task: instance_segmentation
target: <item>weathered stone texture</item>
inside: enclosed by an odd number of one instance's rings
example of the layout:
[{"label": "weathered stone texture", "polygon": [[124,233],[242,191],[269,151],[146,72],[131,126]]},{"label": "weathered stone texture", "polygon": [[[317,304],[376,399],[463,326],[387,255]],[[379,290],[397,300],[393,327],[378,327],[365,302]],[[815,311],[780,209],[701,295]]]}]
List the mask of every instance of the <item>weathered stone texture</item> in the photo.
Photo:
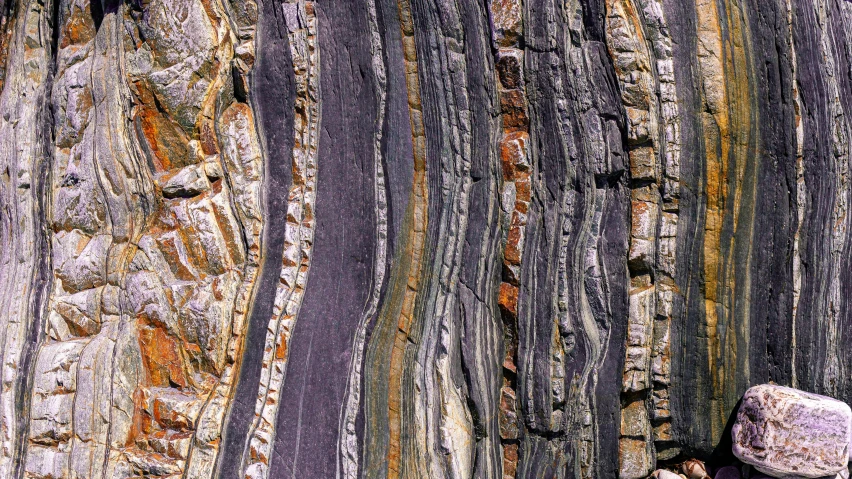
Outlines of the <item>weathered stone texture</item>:
[{"label": "weathered stone texture", "polygon": [[830,398],[779,386],[761,385],[750,388],[744,396],[732,429],[733,441],[733,452],[739,459],[761,471],[776,477],[802,477],[815,478],[834,475],[847,470],[852,436],[852,411],[847,404]]},{"label": "weathered stone texture", "polygon": [[852,3],[844,0],[277,0],[0,0],[0,478],[418,477],[515,477],[644,478],[667,462],[732,455],[718,448],[737,402],[751,385],[772,382],[852,402],[850,170],[852,127]]}]

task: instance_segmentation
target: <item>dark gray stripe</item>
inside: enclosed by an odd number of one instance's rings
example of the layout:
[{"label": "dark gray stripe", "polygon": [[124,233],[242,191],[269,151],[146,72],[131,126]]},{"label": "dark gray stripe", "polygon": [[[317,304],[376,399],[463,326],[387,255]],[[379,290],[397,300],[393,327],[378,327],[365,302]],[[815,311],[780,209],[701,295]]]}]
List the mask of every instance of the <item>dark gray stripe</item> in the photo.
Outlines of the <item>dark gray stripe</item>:
[{"label": "dark gray stripe", "polygon": [[288,192],[292,182],[292,158],[294,143],[295,78],[288,38],[288,29],[278,1],[273,0],[260,0],[255,65],[250,75],[251,91],[249,99],[256,116],[256,123],[262,147],[265,168],[264,187],[264,226],[262,260],[248,326],[244,336],[242,356],[238,361],[239,375],[223,435],[223,441],[218,460],[218,477],[225,479],[238,477],[249,427],[254,417],[266,335],[282,263]]}]

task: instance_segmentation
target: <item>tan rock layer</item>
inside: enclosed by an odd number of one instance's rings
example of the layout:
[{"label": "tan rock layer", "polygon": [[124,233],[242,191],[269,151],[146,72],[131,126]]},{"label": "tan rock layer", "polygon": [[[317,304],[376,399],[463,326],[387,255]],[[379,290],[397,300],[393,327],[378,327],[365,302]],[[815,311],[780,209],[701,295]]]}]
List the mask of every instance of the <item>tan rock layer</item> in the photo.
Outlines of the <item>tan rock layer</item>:
[{"label": "tan rock layer", "polygon": [[391,299],[385,307],[392,311],[397,309],[397,329],[389,359],[390,371],[388,390],[388,411],[389,437],[387,457],[387,478],[399,478],[401,470],[402,390],[403,368],[402,364],[411,327],[422,273],[428,214],[428,194],[426,172],[426,142],[423,122],[417,53],[414,38],[414,29],[410,0],[398,0],[399,22],[402,33],[403,51],[406,75],[406,83],[414,153],[414,175],[411,196],[405,219],[405,249],[400,269],[392,274],[399,279],[399,287],[391,291]]},{"label": "tan rock layer", "polygon": [[48,147],[40,133],[45,122],[44,106],[50,94],[48,80],[50,60],[54,52],[50,41],[52,29],[45,14],[54,6],[52,2],[41,3],[33,1],[14,5],[3,16],[2,47],[3,92],[0,96],[0,215],[0,307],[4,313],[0,317],[0,350],[3,358],[0,373],[0,476],[11,477],[22,472],[21,451],[26,450],[27,422],[21,419],[21,408],[27,408],[28,400],[19,405],[18,398],[29,396],[19,379],[30,375],[31,361],[26,354],[28,338],[39,334],[39,319],[44,315],[44,284],[39,284],[38,271],[41,263],[47,262],[43,229],[45,193],[48,189],[44,177],[49,165],[43,154]]},{"label": "tan rock layer", "polygon": [[622,402],[620,453],[621,477],[641,478],[653,471],[654,458],[669,459],[678,453],[676,448],[669,447],[671,420],[668,401],[670,376],[670,335],[674,295],[679,294],[675,285],[676,242],[678,217],[680,144],[676,87],[674,83],[671,44],[660,3],[650,0],[638,2],[617,0],[607,3],[608,46],[621,87],[622,99],[628,121],[628,153],[630,159],[632,218],[630,251],[628,257],[631,283]]},{"label": "tan rock layer", "polygon": [[[702,119],[707,166],[706,189],[707,194],[706,233],[704,242],[705,306],[708,348],[713,390],[727,393],[713,398],[714,417],[712,434],[719,437],[736,398],[727,383],[733,382],[733,371],[737,368],[738,344],[733,341],[737,334],[720,334],[720,328],[748,330],[748,300],[744,297],[742,306],[735,304],[733,291],[740,287],[748,289],[750,277],[738,278],[746,284],[737,285],[734,273],[734,255],[737,250],[750,248],[750,225],[753,215],[754,199],[742,196],[756,180],[745,176],[747,171],[755,172],[756,168],[748,168],[748,162],[755,157],[753,137],[757,128],[751,114],[752,91],[746,25],[741,10],[735,4],[698,1],[696,5],[699,37],[706,40],[697,49],[703,87],[705,109]],[[724,224],[726,213],[731,216],[732,224],[727,232]],[[728,27],[727,36],[721,31],[723,21]],[[730,182],[738,187],[729,188]],[[726,240],[722,235],[734,237]],[[728,338],[724,344],[722,337]]]},{"label": "tan rock layer", "polygon": [[104,12],[82,0],[60,5],[57,63],[53,94],[55,145],[49,213],[54,277],[45,334],[36,357],[28,447],[24,463],[28,477],[119,477],[127,474],[209,476],[232,378],[234,356],[257,270],[261,219],[259,208],[260,157],[250,110],[228,97],[233,88],[230,66],[235,41],[220,4],[187,1],[172,5],[151,1],[142,12],[128,5]]}]

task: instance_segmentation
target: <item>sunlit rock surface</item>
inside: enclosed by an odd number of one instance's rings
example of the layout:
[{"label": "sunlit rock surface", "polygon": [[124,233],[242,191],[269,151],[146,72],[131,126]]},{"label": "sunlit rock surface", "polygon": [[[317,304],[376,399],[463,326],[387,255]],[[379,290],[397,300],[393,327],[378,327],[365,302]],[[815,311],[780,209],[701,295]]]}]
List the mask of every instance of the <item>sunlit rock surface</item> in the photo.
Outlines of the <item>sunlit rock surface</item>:
[{"label": "sunlit rock surface", "polygon": [[844,0],[315,0],[0,0],[0,478],[371,478],[514,477],[644,478],[663,463],[711,455],[742,393],[755,384],[774,382],[852,402],[850,157],[852,141],[852,3]]},{"label": "sunlit rock surface", "polygon": [[761,385],[750,388],[745,394],[737,414],[737,420],[732,429],[733,441],[733,452],[741,461],[754,466],[758,470],[777,477],[786,477],[790,476],[815,478],[834,475],[847,470],[852,436],[852,411],[847,404],[830,398],[775,385]]}]

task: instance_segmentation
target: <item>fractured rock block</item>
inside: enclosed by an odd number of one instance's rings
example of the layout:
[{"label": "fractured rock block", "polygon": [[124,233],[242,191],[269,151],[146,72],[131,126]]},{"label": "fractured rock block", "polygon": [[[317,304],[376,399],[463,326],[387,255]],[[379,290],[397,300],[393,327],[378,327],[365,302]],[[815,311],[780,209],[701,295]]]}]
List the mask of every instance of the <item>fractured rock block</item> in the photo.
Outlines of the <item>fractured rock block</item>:
[{"label": "fractured rock block", "polygon": [[650,364],[651,342],[653,333],[654,299],[654,293],[653,288],[645,287],[632,290],[629,297],[629,310],[626,357],[622,385],[623,391],[641,391],[650,387],[649,368]]},{"label": "fractured rock block", "polygon": [[815,478],[837,474],[846,469],[849,458],[849,443],[852,436],[852,410],[845,403],[831,398],[776,385],[759,385],[749,389],[744,396],[732,431],[733,451],[736,457],[760,471],[776,477],[796,477]]},{"label": "fractured rock block", "polygon": [[167,198],[194,197],[205,191],[210,190],[210,185],[202,168],[196,165],[190,165],[170,175],[164,175],[161,181],[163,195]]},{"label": "fractured rock block", "polygon": [[625,479],[641,479],[647,477],[652,471],[653,461],[651,452],[646,441],[642,439],[622,438],[619,441],[619,455],[620,459],[619,472],[619,477]]}]

